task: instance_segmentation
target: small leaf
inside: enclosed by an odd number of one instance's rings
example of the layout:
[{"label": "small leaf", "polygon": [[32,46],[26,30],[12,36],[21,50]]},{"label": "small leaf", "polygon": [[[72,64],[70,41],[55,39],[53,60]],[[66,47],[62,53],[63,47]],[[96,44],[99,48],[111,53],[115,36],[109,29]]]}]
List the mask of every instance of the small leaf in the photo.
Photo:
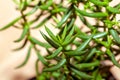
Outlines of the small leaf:
[{"label": "small leaf", "polygon": [[73,68],[70,68],[74,73],[84,79],[90,79],[94,77],[92,76],[91,76],[81,71],[77,70]]},{"label": "small leaf", "polygon": [[38,4],[37,6],[34,7],[31,11],[24,15],[29,16],[36,12],[39,8]]},{"label": "small leaf", "polygon": [[92,39],[92,37],[90,37],[90,38],[83,42],[76,50],[76,51],[80,51],[84,50],[89,43]]},{"label": "small leaf", "polygon": [[89,28],[93,30],[96,28],[88,22],[84,17],[83,15],[82,17],[82,15],[78,13],[77,15],[78,15],[80,19],[83,23],[85,25]]},{"label": "small leaf", "polygon": [[4,30],[12,26],[18,21],[22,18],[21,16],[17,18],[2,28],[0,28],[0,31]]},{"label": "small leaf", "polygon": [[49,63],[45,60],[45,58],[41,55],[39,51],[36,52],[36,53],[38,57],[38,58],[44,65],[48,66]]},{"label": "small leaf", "polygon": [[72,13],[72,11],[69,11],[69,13],[65,14],[62,19],[57,25],[58,28],[63,27],[61,26],[65,23]]},{"label": "small leaf", "polygon": [[59,42],[54,34],[45,26],[45,28],[48,34],[54,41]]},{"label": "small leaf", "polygon": [[60,47],[57,49],[57,50],[50,55],[45,58],[50,59],[52,59],[56,57],[62,50],[64,48]]},{"label": "small leaf", "polygon": [[27,56],[26,57],[23,63],[15,68],[18,68],[23,67],[25,64],[26,66],[26,64],[28,61],[30,57],[31,50],[33,46],[34,45],[31,45],[28,50]]},{"label": "small leaf", "polygon": [[51,5],[53,4],[53,0],[48,0],[46,4],[44,4],[40,5],[40,9],[44,10],[48,10]]},{"label": "small leaf", "polygon": [[89,59],[91,59],[93,55],[94,55],[97,50],[96,48],[93,48],[87,56],[86,55],[85,61],[89,61]]},{"label": "small leaf", "polygon": [[57,43],[53,41],[49,38],[42,32],[40,30],[40,32],[45,40],[52,46],[56,48],[58,48],[60,45]]},{"label": "small leaf", "polygon": [[[51,15],[50,15],[44,19],[34,27],[32,27],[32,29],[36,29],[40,27],[46,23],[51,17]],[[31,21],[31,23],[32,23],[32,22]]]},{"label": "small leaf", "polygon": [[68,23],[68,27],[67,27],[69,31],[74,25],[75,19],[76,18],[72,18],[70,22]]},{"label": "small leaf", "polygon": [[107,32],[102,32],[95,34],[93,37],[93,39],[104,37],[106,34],[107,36]]},{"label": "small leaf", "polygon": [[62,59],[61,61],[54,66],[51,66],[53,67],[43,69],[44,72],[50,72],[55,71],[59,69],[66,63],[66,59]]},{"label": "small leaf", "polygon": [[73,41],[76,37],[77,36],[72,37],[72,36],[74,32],[74,26],[66,37],[63,43],[62,44],[62,45],[66,45],[71,42],[71,39]]},{"label": "small leaf", "polygon": [[70,38],[66,38],[64,42],[63,41],[62,46],[65,46],[71,43],[75,40],[76,36],[76,35]]},{"label": "small leaf", "polygon": [[66,36],[67,32],[67,26],[65,26],[61,36],[62,38],[62,40],[64,40]]},{"label": "small leaf", "polygon": [[87,63],[75,64],[73,65],[78,69],[80,69],[93,67],[99,66],[100,63],[97,59],[96,61]]},{"label": "small leaf", "polygon": [[108,4],[108,2],[103,2],[99,0],[88,0],[91,2],[96,5],[101,6],[107,6]]},{"label": "small leaf", "polygon": [[46,48],[50,48],[51,46],[49,44],[41,42],[38,40],[30,36],[29,35],[29,40],[35,44],[39,44],[38,45]]},{"label": "small leaf", "polygon": [[19,42],[24,39],[24,38],[27,34],[29,30],[29,26],[26,24],[20,37],[21,38],[19,38],[13,42]]},{"label": "small leaf", "polygon": [[23,48],[24,48],[27,43],[28,40],[26,38],[24,42],[25,43],[21,44],[23,45],[15,49],[13,49],[13,51],[17,51]]},{"label": "small leaf", "polygon": [[120,69],[120,65],[116,60],[114,55],[108,48],[106,52],[107,54],[110,58],[115,66],[119,67]]},{"label": "small leaf", "polygon": [[66,52],[65,53],[66,55],[71,56],[79,56],[84,54],[88,51],[87,50],[85,51],[81,51],[74,50]]},{"label": "small leaf", "polygon": [[119,44],[120,44],[120,38],[118,34],[115,30],[111,29],[110,32],[114,40]]},{"label": "small leaf", "polygon": [[85,16],[96,18],[98,18],[107,17],[108,15],[108,13],[104,12],[100,12],[90,13],[83,10],[78,9],[76,6],[74,6],[77,12],[82,15]]},{"label": "small leaf", "polygon": [[110,6],[107,6],[106,9],[110,12],[116,14],[120,14],[120,10],[118,8],[114,8]]}]

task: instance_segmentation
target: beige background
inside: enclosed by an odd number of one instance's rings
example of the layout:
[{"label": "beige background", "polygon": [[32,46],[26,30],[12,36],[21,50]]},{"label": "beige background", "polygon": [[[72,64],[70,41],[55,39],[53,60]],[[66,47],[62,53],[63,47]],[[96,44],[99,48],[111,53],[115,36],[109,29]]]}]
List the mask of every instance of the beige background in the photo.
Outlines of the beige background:
[{"label": "beige background", "polygon": [[[21,31],[14,28],[10,28],[4,31],[0,32],[0,80],[27,80],[29,78],[34,76],[35,74],[34,67],[34,63],[36,59],[36,55],[34,54],[33,53],[30,59],[28,64],[27,62],[27,65],[22,68],[15,70],[14,67],[21,63],[23,61],[27,51],[27,48],[26,48],[22,50],[17,52],[13,52],[12,49],[17,48],[15,47],[20,46],[21,43],[13,43],[13,41],[17,39],[20,35]],[[0,0],[0,28],[3,27],[3,26],[11,21],[19,15],[20,15],[18,11],[17,13],[15,9],[15,4],[11,1],[13,0]],[[115,75],[117,80],[120,80],[120,69],[116,68],[117,67],[113,67],[109,70],[111,70],[111,72],[116,73],[118,74]],[[110,4],[113,5],[117,4],[120,0],[112,0],[114,1]],[[34,30],[34,35],[38,35],[39,34],[38,30],[36,33]],[[118,69],[117,70],[117,71],[114,70]],[[118,18],[119,20],[119,17]]]}]

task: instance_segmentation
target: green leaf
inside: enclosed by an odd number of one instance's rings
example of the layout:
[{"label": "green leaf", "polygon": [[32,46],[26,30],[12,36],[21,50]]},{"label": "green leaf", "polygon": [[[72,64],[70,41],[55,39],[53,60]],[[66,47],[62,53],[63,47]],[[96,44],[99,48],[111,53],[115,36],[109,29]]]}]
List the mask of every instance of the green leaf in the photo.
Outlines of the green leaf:
[{"label": "green leaf", "polygon": [[92,49],[91,49],[90,53],[86,56],[85,61],[89,61],[96,52],[97,50],[98,49],[94,48]]},{"label": "green leaf", "polygon": [[62,46],[65,46],[71,43],[75,40],[76,36],[77,35],[74,36],[70,38],[69,37],[65,39],[65,40],[62,44]]},{"label": "green leaf", "polygon": [[62,44],[62,45],[66,45],[73,41],[76,37],[77,36],[73,36],[72,38],[72,36],[74,32],[74,26],[70,31],[69,33],[66,37],[63,43]]},{"label": "green leaf", "polygon": [[57,50],[50,55],[45,58],[50,59],[52,59],[56,57],[62,50],[64,48],[60,47],[57,49]]},{"label": "green leaf", "polygon": [[44,33],[40,31],[41,34],[46,41],[52,46],[56,48],[58,48],[60,45],[57,43],[53,41],[44,34]]},{"label": "green leaf", "polygon": [[66,55],[71,56],[79,56],[84,54],[88,51],[87,50],[83,51],[72,50],[70,51],[65,52]]},{"label": "green leaf", "polygon": [[120,44],[120,38],[118,34],[115,30],[111,29],[110,32],[114,40],[119,44]]},{"label": "green leaf", "polygon": [[89,28],[93,30],[96,28],[88,22],[85,18],[85,17],[78,13],[77,15],[78,15],[80,19],[83,23],[85,25]]},{"label": "green leaf", "polygon": [[83,10],[78,9],[76,6],[74,6],[77,12],[84,16],[93,17],[94,18],[98,18],[107,17],[108,15],[108,13],[104,12],[100,12],[90,13]]},{"label": "green leaf", "polygon": [[45,28],[48,34],[54,41],[59,42],[54,34],[45,26]]},{"label": "green leaf", "polygon": [[[34,27],[32,27],[32,29],[36,29],[40,27],[46,23],[51,17],[51,15],[50,15],[44,19]],[[31,24],[33,23],[32,21]]]},{"label": "green leaf", "polygon": [[[20,17],[18,17],[8,24],[2,28],[0,28],[0,31],[4,30],[10,27],[20,20],[22,17],[21,15]],[[38,7],[39,6],[35,6],[31,11],[24,15],[29,16],[32,14],[37,11]]]},{"label": "green leaf", "polygon": [[75,74],[84,79],[90,79],[94,77],[92,76],[91,76],[81,71],[77,70],[73,68],[70,68]]},{"label": "green leaf", "polygon": [[78,69],[80,69],[93,67],[99,66],[100,62],[101,61],[95,60],[97,61],[87,63],[75,64],[73,65]]},{"label": "green leaf", "polygon": [[23,63],[15,68],[18,68],[23,67],[25,64],[26,66],[26,64],[28,61],[30,57],[31,50],[33,46],[34,45],[31,45],[28,50],[27,56],[26,57]]},{"label": "green leaf", "polygon": [[17,51],[25,47],[25,45],[26,45],[28,40],[26,38],[24,42],[20,47],[19,47],[15,49],[13,49],[13,51]]},{"label": "green leaf", "polygon": [[108,2],[103,2],[99,0],[88,0],[91,2],[96,5],[101,6],[107,6],[108,4]]},{"label": "green leaf", "polygon": [[65,14],[62,19],[57,25],[58,28],[62,27],[62,26],[67,20],[71,15],[72,14],[72,10],[70,11],[68,12],[70,13]]},{"label": "green leaf", "polygon": [[110,6],[107,6],[106,9],[110,12],[116,14],[120,14],[120,10],[118,8],[114,8]]},{"label": "green leaf", "polygon": [[69,23],[68,22],[68,27],[67,27],[69,31],[74,25],[74,23],[76,19],[74,18],[73,17]]},{"label": "green leaf", "polygon": [[54,66],[47,68],[43,69],[44,72],[50,72],[55,71],[59,69],[66,63],[66,59],[62,59],[61,61]]},{"label": "green leaf", "polygon": [[44,4],[40,5],[40,9],[44,10],[48,10],[51,5],[53,4],[53,0],[48,0],[46,4]]},{"label": "green leaf", "polygon": [[67,26],[65,26],[61,36],[62,38],[62,40],[64,40],[66,36],[67,32]]},{"label": "green leaf", "polygon": [[17,18],[5,26],[1,28],[0,27],[0,31],[4,30],[12,26],[22,18],[21,16]]},{"label": "green leaf", "polygon": [[26,24],[20,37],[21,38],[19,38],[13,42],[19,42],[24,39],[24,38],[27,34],[29,30],[29,26]]},{"label": "green leaf", "polygon": [[95,39],[103,37],[108,34],[106,33],[108,32],[102,32],[95,34],[93,37],[93,39]]},{"label": "green leaf", "polygon": [[35,44],[39,44],[38,45],[46,48],[50,48],[51,46],[49,44],[41,42],[38,40],[30,36],[29,35],[29,40]]},{"label": "green leaf", "polygon": [[110,58],[115,66],[119,67],[120,69],[120,65],[116,60],[114,55],[108,48],[106,52],[107,54]]},{"label": "green leaf", "polygon": [[36,53],[38,57],[38,58],[44,65],[48,66],[49,63],[45,60],[45,58],[41,55],[39,51],[36,52]]},{"label": "green leaf", "polygon": [[89,43],[92,39],[92,37],[90,37],[90,38],[84,41],[76,50],[76,51],[80,51],[84,50]]}]

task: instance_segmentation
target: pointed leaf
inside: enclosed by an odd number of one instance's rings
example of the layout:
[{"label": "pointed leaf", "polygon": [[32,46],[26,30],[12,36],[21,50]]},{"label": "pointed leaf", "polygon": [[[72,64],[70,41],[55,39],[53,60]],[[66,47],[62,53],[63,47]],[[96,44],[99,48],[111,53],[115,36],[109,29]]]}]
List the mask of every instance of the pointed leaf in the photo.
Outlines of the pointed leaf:
[{"label": "pointed leaf", "polygon": [[99,0],[88,0],[91,2],[96,5],[101,6],[107,6],[108,4],[108,2],[103,2]]},{"label": "pointed leaf", "polygon": [[55,71],[59,69],[66,63],[66,59],[62,59],[61,61],[54,66],[51,66],[53,67],[43,69],[44,72],[50,72]]},{"label": "pointed leaf", "polygon": [[66,36],[67,30],[67,26],[65,26],[61,36],[62,38],[62,40],[64,40]]},{"label": "pointed leaf", "polygon": [[24,38],[27,34],[29,30],[29,26],[27,25],[26,24],[20,37],[21,38],[19,38],[13,42],[19,42],[24,39]]},{"label": "pointed leaf", "polygon": [[76,51],[80,51],[84,50],[89,43],[92,39],[91,36],[90,38],[83,42],[76,50]]},{"label": "pointed leaf", "polygon": [[26,57],[23,63],[15,68],[18,68],[23,67],[25,64],[26,66],[26,64],[28,61],[30,57],[31,50],[33,46],[34,45],[31,45],[28,50],[27,56]]},{"label": "pointed leaf", "polygon": [[83,51],[72,50],[72,51],[65,52],[66,55],[71,56],[79,56],[84,54],[88,51],[87,50]]},{"label": "pointed leaf", "polygon": [[53,41],[44,34],[44,33],[40,31],[41,34],[46,41],[52,46],[56,48],[58,48],[60,45],[57,43]]},{"label": "pointed leaf", "polygon": [[103,37],[108,34],[106,33],[108,32],[102,32],[95,34],[93,37],[94,39]]},{"label": "pointed leaf", "polygon": [[101,61],[96,60],[96,61],[88,63],[75,64],[73,65],[78,69],[80,69],[93,67],[99,66],[100,62]]},{"label": "pointed leaf", "polygon": [[48,34],[54,41],[59,42],[54,34],[45,26],[45,28]]},{"label": "pointed leaf", "polygon": [[36,53],[38,57],[38,58],[44,65],[48,66],[49,63],[45,60],[45,58],[41,55],[39,51],[36,52]]},{"label": "pointed leaf", "polygon": [[44,19],[34,27],[32,27],[32,29],[36,29],[40,27],[46,23],[51,17],[51,15],[50,15]]},{"label": "pointed leaf", "polygon": [[17,18],[5,26],[1,28],[0,27],[0,31],[4,30],[12,26],[18,21],[22,18],[21,16]]},{"label": "pointed leaf", "polygon": [[56,57],[62,50],[64,48],[60,47],[57,49],[57,50],[50,55],[45,58],[50,59],[52,59]]},{"label": "pointed leaf", "polygon": [[72,12],[73,11],[69,11],[69,13],[65,14],[62,19],[57,25],[58,28],[62,27],[62,25],[63,25],[66,20],[67,22],[67,19],[71,16]]},{"label": "pointed leaf", "polygon": [[90,79],[93,78],[93,77],[81,71],[77,70],[73,68],[70,68],[74,73],[82,78],[86,79]]},{"label": "pointed leaf", "polygon": [[114,55],[108,48],[106,52],[107,54],[110,58],[115,66],[119,67],[120,69],[120,65],[116,60]]},{"label": "pointed leaf", "polygon": [[85,61],[87,61],[92,58],[92,57],[95,53],[97,50],[96,48],[93,48],[87,56],[86,55]]},{"label": "pointed leaf", "polygon": [[26,45],[28,40],[26,39],[22,45],[22,46],[19,47],[15,49],[13,49],[13,51],[17,51],[20,50],[26,46],[24,45]]},{"label": "pointed leaf", "polygon": [[96,18],[107,17],[108,15],[108,13],[104,12],[100,12],[90,13],[83,10],[78,9],[76,6],[74,6],[77,12],[82,15],[85,16]]},{"label": "pointed leaf", "polygon": [[49,44],[41,42],[38,40],[30,36],[29,35],[29,40],[35,44],[39,44],[38,45],[46,48],[50,48],[51,46]]},{"label": "pointed leaf", "polygon": [[120,44],[120,38],[118,34],[115,30],[111,29],[110,32],[114,40],[119,44]]}]

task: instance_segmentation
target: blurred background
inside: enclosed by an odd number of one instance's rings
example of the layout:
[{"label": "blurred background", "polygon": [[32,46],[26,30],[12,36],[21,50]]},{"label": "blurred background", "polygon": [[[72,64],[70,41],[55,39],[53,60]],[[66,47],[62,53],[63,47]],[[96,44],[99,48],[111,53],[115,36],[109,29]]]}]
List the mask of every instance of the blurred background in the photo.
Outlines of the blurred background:
[{"label": "blurred background", "polygon": [[[19,51],[13,52],[15,51],[11,51],[22,44],[22,42],[20,43],[14,43],[13,41],[17,39],[20,35],[21,34],[21,30],[16,29],[11,27],[11,28],[8,29],[0,32],[0,80],[27,80],[35,76],[35,65],[34,65],[36,58],[36,56],[33,52],[32,55],[29,60],[29,61],[26,66],[23,67],[19,69],[15,69],[15,67],[21,63],[24,59],[27,52],[27,47]],[[0,28],[4,26],[8,23],[10,22],[18,16],[21,14],[16,10],[16,6],[13,2],[12,0],[0,0]],[[118,69],[118,68],[114,66],[110,68],[111,73],[115,76],[116,80],[120,80],[120,69]],[[120,0],[114,0],[109,4],[113,6],[119,3],[120,3]],[[38,31],[33,31],[34,33],[34,35],[39,35],[39,31],[37,32]],[[106,66],[107,65],[111,65],[112,64],[108,61],[105,61]],[[117,18],[120,19],[120,18],[119,14]],[[118,55],[117,58],[119,58]]]}]

